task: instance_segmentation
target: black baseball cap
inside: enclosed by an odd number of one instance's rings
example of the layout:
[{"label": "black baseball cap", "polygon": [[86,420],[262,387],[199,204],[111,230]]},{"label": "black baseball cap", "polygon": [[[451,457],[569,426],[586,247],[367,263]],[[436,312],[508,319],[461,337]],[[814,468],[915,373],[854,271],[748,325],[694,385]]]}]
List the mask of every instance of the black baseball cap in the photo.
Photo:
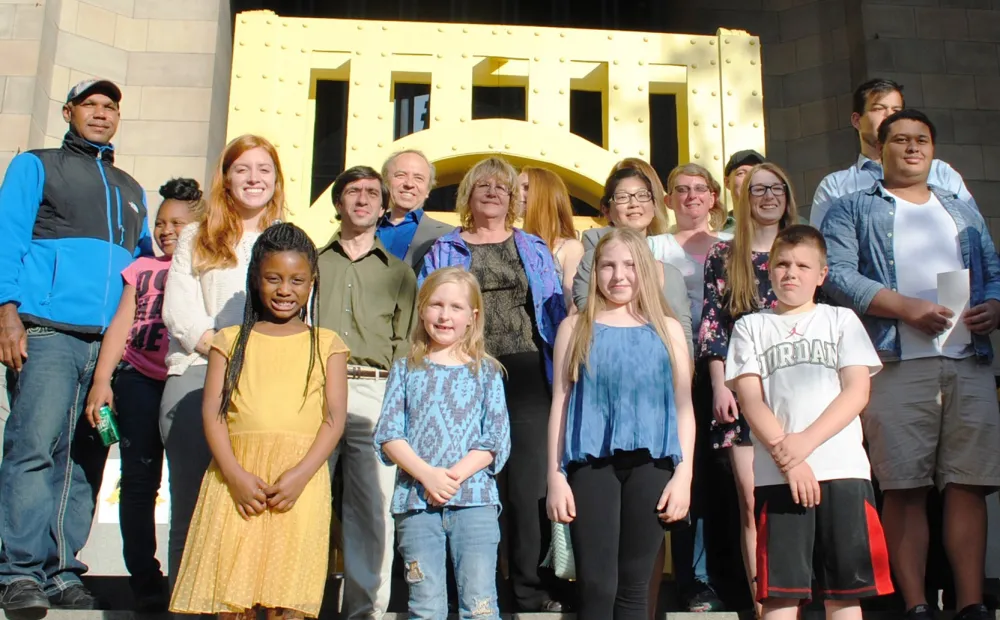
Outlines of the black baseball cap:
[{"label": "black baseball cap", "polygon": [[726,165],[724,171],[726,178],[730,175],[732,171],[744,165],[757,165],[765,162],[766,160],[763,155],[752,149],[738,151],[733,154]]},{"label": "black baseball cap", "polygon": [[119,87],[109,80],[95,79],[90,79],[81,82],[72,87],[67,95],[66,103],[76,102],[84,99],[88,96],[95,93],[104,94],[117,104],[122,100],[122,93]]}]

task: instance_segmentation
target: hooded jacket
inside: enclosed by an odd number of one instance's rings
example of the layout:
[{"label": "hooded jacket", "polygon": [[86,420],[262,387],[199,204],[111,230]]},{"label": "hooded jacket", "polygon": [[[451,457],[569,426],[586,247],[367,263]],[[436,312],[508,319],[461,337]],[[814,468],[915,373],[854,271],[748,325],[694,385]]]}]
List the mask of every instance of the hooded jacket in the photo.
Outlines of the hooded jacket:
[{"label": "hooded jacket", "polygon": [[113,166],[113,146],[92,144],[70,129],[60,148],[35,150],[19,154],[11,161],[0,189],[0,304],[14,303],[24,324],[83,334],[103,334],[116,310],[123,290],[121,273],[137,256],[152,254],[144,191],[132,177]]}]

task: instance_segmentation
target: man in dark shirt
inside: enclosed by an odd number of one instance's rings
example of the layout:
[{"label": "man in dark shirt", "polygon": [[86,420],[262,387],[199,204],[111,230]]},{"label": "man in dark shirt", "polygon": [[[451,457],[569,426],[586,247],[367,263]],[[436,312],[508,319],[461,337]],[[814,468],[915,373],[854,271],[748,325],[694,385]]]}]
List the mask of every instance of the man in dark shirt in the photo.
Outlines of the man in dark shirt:
[{"label": "man in dark shirt", "polygon": [[389,511],[395,480],[395,468],[380,463],[373,446],[373,429],[381,411],[389,368],[394,360],[408,353],[408,336],[415,317],[416,278],[412,269],[390,253],[376,236],[376,226],[388,208],[389,192],[381,176],[372,168],[361,166],[346,170],[334,181],[333,199],[342,228],[320,252],[319,263],[321,282],[318,313],[320,326],[335,331],[351,349],[348,364],[348,418],[343,440],[330,461],[335,468],[338,458],[345,458],[342,520],[345,558],[344,605],[345,618],[382,618],[388,603],[395,528]]}]

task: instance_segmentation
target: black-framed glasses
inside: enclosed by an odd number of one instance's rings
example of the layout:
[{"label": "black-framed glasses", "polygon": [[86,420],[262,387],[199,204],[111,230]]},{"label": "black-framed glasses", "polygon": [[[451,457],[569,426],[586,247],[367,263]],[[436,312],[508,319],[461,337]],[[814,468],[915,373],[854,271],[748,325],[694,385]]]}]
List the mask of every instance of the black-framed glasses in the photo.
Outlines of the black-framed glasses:
[{"label": "black-framed glasses", "polygon": [[785,195],[787,191],[787,187],[783,184],[768,185],[757,184],[753,185],[750,185],[749,190],[751,195],[757,197],[764,197],[769,190],[772,195],[776,197]]},{"label": "black-framed glasses", "polygon": [[652,200],[653,196],[650,191],[644,189],[631,193],[623,191],[616,192],[611,196],[614,203],[621,205],[629,203],[633,197],[640,203],[648,202]]}]

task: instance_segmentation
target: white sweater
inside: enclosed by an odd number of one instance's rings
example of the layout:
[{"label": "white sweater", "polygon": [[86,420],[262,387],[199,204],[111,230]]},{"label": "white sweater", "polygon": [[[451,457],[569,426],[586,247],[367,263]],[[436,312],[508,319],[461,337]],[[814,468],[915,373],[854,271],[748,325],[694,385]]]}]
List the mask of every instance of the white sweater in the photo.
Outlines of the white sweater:
[{"label": "white sweater", "polygon": [[182,375],[190,366],[207,364],[207,359],[194,350],[206,330],[217,330],[242,323],[246,299],[246,281],[252,248],[260,232],[245,232],[236,249],[237,265],[231,268],[215,269],[196,274],[192,264],[193,244],[199,225],[189,225],[182,231],[171,263],[164,296],[163,319],[171,338],[166,361],[169,375]]}]

